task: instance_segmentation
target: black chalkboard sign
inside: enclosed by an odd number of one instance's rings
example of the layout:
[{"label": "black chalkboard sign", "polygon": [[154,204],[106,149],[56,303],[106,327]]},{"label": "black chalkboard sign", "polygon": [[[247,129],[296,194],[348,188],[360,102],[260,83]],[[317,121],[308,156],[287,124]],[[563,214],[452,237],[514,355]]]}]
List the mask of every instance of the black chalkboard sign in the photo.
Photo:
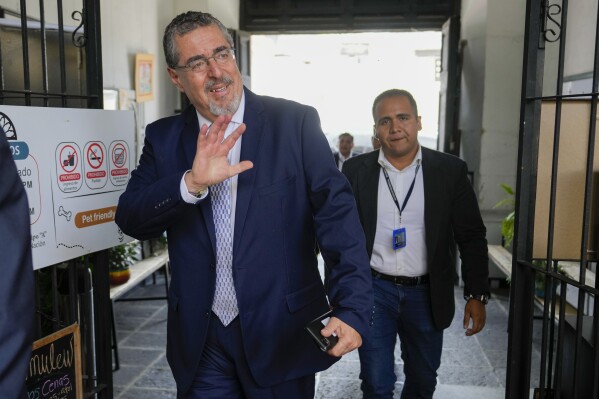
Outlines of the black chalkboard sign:
[{"label": "black chalkboard sign", "polygon": [[80,334],[78,324],[74,324],[55,333],[34,342],[26,383],[28,394],[28,399],[82,399],[81,349],[80,344]]}]

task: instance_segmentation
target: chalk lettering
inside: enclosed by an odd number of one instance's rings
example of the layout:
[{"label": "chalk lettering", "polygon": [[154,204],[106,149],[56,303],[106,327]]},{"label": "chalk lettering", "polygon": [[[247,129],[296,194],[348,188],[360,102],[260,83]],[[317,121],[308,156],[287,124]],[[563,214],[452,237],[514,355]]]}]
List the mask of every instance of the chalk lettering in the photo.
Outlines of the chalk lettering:
[{"label": "chalk lettering", "polygon": [[70,385],[70,380],[68,374],[66,374],[57,379],[50,379],[45,381],[42,386],[42,396],[46,396],[53,393],[58,389]]},{"label": "chalk lettering", "polygon": [[64,349],[62,353],[55,354],[54,349],[54,343],[50,344],[49,354],[37,354],[33,355],[30,361],[29,372],[28,378],[45,375],[62,369],[66,367],[72,367],[74,360],[74,339],[72,336],[69,343],[69,348]]}]

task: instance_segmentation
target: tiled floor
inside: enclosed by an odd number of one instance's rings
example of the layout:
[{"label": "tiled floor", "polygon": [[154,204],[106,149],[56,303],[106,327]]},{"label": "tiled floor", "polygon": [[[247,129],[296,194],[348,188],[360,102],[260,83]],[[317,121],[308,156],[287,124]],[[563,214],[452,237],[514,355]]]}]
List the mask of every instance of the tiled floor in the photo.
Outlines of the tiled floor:
[{"label": "tiled floor", "polygon": [[[445,399],[504,398],[506,367],[508,299],[506,289],[497,289],[487,307],[487,323],[485,329],[474,337],[466,337],[462,327],[463,301],[460,297],[461,289],[456,288],[456,316],[450,328],[445,330],[442,360],[435,397]],[[176,398],[175,384],[165,358],[167,304],[163,299],[150,301],[118,302],[114,304],[119,350],[120,370],[114,372],[114,397],[120,399],[147,398]],[[357,351],[346,356],[332,367],[317,376],[317,399],[361,399],[359,384],[359,364]],[[159,279],[157,285],[152,285],[148,278],[148,285],[141,285],[130,292],[129,296],[155,296],[164,294],[163,280]],[[398,382],[396,393],[398,398],[401,391],[403,376],[401,359],[396,348]]]}]

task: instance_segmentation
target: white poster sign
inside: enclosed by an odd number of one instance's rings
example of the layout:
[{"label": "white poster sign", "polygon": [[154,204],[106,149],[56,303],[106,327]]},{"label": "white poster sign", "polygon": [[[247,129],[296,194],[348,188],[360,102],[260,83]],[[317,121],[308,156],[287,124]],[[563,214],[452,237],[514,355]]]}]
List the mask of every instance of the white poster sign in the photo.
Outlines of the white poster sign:
[{"label": "white poster sign", "polygon": [[28,196],[31,227],[31,242],[34,268],[38,269],[131,241],[130,237],[124,235],[114,222],[117,203],[128,182],[134,163],[134,117],[132,111],[114,111],[34,107],[0,106],[0,125],[8,138],[11,151]]}]

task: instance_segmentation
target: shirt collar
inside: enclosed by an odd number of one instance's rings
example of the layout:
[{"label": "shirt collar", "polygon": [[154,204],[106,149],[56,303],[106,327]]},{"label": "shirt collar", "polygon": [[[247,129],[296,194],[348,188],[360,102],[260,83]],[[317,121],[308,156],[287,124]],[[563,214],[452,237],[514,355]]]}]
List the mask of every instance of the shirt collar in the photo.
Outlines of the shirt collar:
[{"label": "shirt collar", "polygon": [[340,153],[342,152],[338,152],[339,159],[344,162],[344,161],[348,159],[352,156],[351,151],[348,157],[346,158]]},{"label": "shirt collar", "polygon": [[[384,154],[385,153],[381,150],[383,149],[379,150],[378,162],[381,166],[386,168],[388,170],[399,172],[387,159]],[[405,170],[413,167],[417,164],[420,164],[422,160],[422,147],[419,145],[418,151],[411,164],[405,168],[403,169]]]}]

